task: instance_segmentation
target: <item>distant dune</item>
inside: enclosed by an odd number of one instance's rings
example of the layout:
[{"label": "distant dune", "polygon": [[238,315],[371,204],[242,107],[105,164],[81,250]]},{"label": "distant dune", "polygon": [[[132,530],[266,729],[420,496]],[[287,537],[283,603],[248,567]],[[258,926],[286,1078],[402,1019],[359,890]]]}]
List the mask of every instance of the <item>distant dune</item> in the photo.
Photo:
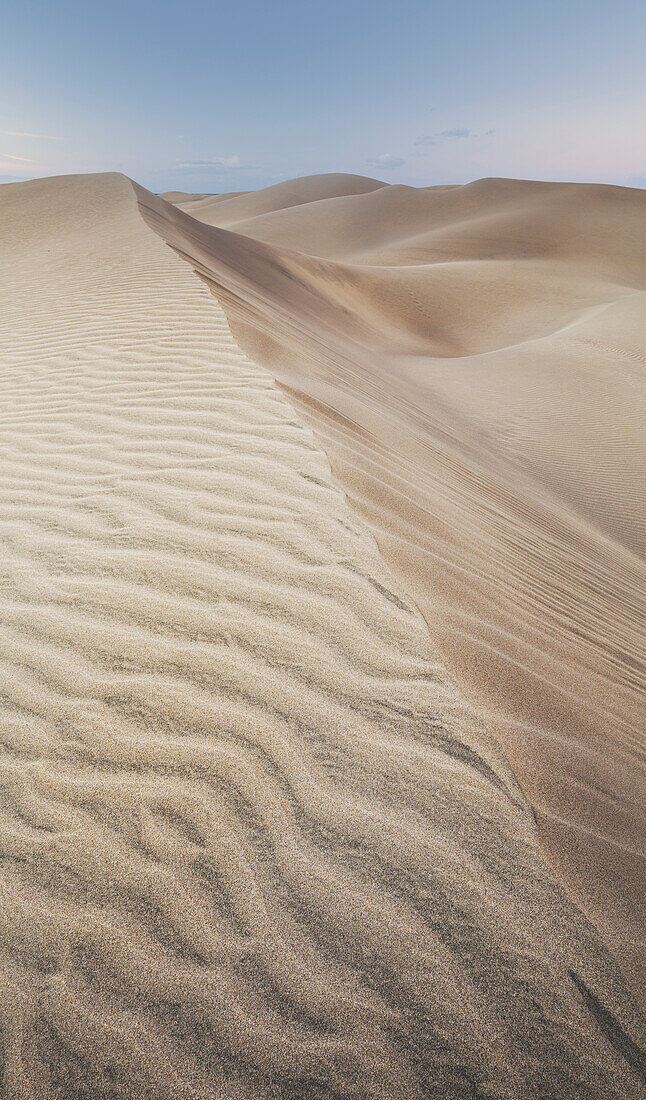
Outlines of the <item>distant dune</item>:
[{"label": "distant dune", "polygon": [[339,175],[292,181],[255,194],[157,197],[113,174],[56,178],[0,187],[5,312],[0,322],[0,501],[3,548],[0,594],[0,1031],[2,1096],[19,1100],[335,1100],[638,1099],[646,1082],[645,1026],[635,1002],[643,937],[643,549],[639,387],[643,370],[644,196],[637,192],[501,181],[419,191]]}]

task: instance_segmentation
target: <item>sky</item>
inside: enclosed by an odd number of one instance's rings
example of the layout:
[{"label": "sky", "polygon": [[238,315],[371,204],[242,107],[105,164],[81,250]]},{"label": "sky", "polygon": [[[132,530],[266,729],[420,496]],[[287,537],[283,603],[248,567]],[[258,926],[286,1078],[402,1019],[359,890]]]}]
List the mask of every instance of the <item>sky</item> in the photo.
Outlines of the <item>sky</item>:
[{"label": "sky", "polygon": [[225,192],[263,187],[287,178],[324,172],[349,172],[416,186],[464,182],[485,176],[604,182],[646,188],[646,0],[442,0],[344,0],[225,0],[105,0],[0,0],[0,182],[79,172],[116,171],[125,173],[155,191]]}]

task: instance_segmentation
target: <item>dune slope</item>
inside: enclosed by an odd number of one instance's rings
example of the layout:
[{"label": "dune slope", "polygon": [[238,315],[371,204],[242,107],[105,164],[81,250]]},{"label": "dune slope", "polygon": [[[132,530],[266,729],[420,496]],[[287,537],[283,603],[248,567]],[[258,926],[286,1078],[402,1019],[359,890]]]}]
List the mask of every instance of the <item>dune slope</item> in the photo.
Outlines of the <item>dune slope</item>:
[{"label": "dune slope", "polygon": [[370,522],[386,560],[419,606],[448,667],[485,716],[532,805],[549,857],[602,931],[642,999],[646,985],[646,772],[644,761],[646,619],[644,371],[646,195],[626,188],[483,179],[467,186],[421,189],[390,187],[310,201],[311,183],[304,180],[305,202],[270,211],[266,192],[244,197],[243,217],[236,197],[167,206],[140,192],[141,210],[150,223],[204,277],[225,306],[239,343],[269,367],[303,417],[313,426],[356,510]]},{"label": "dune slope", "polygon": [[39,181],[1,188],[6,313],[0,333],[2,356],[2,534],[0,756],[0,1024],[3,1095],[12,1098],[257,1098],[639,1097],[644,1082],[643,1028],[610,955],[555,879],[540,850],[532,816],[500,751],[461,697],[432,648],[425,623],[381,558],[373,538],[334,483],[326,457],[267,374],[239,350],[214,297],[143,223],[128,181],[111,175]]}]

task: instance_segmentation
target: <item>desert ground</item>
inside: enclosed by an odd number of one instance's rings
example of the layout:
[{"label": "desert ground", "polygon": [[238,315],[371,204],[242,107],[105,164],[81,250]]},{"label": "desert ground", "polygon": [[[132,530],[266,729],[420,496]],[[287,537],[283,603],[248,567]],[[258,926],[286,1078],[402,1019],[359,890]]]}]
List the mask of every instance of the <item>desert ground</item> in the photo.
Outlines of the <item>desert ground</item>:
[{"label": "desert ground", "polygon": [[646,1090],[644,660],[646,647],[645,480],[646,192],[624,188],[497,179],[421,190],[348,175],[315,176],[234,195],[154,195],[122,175],[54,177],[0,187],[0,261],[4,291],[0,333],[0,662],[0,1095],[8,1100],[576,1100],[637,1100]]}]

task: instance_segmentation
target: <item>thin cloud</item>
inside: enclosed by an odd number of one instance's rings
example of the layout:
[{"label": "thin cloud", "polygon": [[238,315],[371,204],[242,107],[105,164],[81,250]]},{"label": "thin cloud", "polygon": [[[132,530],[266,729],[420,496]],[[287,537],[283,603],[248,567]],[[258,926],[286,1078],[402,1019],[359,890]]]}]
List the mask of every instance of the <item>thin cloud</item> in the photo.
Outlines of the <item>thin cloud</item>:
[{"label": "thin cloud", "polygon": [[497,132],[493,129],[489,129],[482,135],[474,132],[467,128],[453,128],[432,134],[420,136],[414,143],[415,146],[435,146],[443,144],[445,140],[462,139],[476,139],[481,136],[492,136]]},{"label": "thin cloud", "polygon": [[239,155],[234,155],[227,157],[217,157],[201,160],[184,161],[178,164],[178,168],[186,170],[190,170],[197,169],[202,170],[206,169],[222,174],[245,170],[249,170],[254,166],[241,163]]},{"label": "thin cloud", "polygon": [[402,166],[406,163],[404,159],[395,155],[388,153],[384,153],[372,158],[369,158],[366,163],[371,167],[378,168],[397,168]]},{"label": "thin cloud", "polygon": [[[32,177],[35,171],[27,166],[18,165],[16,162],[3,160],[1,153],[0,156],[0,176],[4,182],[14,182]],[[16,172],[22,170],[22,175],[17,175]]]},{"label": "thin cloud", "polygon": [[35,162],[26,158],[6,153],[0,153],[0,158],[9,160],[13,162],[17,162],[27,164],[31,164]]},{"label": "thin cloud", "polygon": [[23,132],[0,130],[0,134],[11,137],[35,139],[50,140],[58,140],[57,138],[51,135],[46,135],[28,132]]}]

